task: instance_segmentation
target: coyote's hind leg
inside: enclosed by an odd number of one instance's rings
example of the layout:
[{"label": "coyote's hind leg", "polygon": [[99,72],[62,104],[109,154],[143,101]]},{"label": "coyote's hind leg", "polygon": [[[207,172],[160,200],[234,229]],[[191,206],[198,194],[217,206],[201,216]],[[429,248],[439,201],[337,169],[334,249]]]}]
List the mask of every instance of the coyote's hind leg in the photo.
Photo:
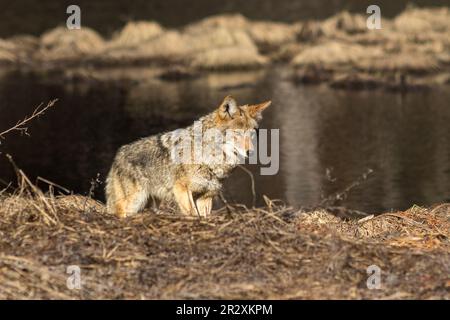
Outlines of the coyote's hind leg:
[{"label": "coyote's hind leg", "polygon": [[144,208],[147,202],[148,195],[145,189],[138,190],[134,189],[127,192],[126,198],[119,200],[117,205],[119,209],[117,213],[118,217],[125,217],[137,213]]},{"label": "coyote's hind leg", "polygon": [[145,187],[123,178],[120,180],[115,175],[108,181],[107,192],[107,203],[108,211],[117,215],[118,217],[123,218],[128,215],[137,213],[144,207],[148,199],[148,193]]}]

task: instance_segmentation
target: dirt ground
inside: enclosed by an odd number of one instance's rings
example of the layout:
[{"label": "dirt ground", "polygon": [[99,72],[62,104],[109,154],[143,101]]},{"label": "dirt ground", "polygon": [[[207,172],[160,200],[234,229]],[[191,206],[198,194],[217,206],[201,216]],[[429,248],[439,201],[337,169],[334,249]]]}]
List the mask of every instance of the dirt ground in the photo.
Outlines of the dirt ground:
[{"label": "dirt ground", "polygon": [[[105,213],[103,204],[81,196],[47,196],[36,190],[22,192],[0,196],[0,299],[274,299],[450,299],[450,204],[442,204],[429,208],[414,207],[403,212],[395,212],[355,219],[342,219],[322,209],[304,212],[267,200],[267,207],[254,209],[237,206],[216,210],[208,220],[180,216],[169,210],[153,210],[121,220]],[[374,265],[380,268],[380,289],[367,289],[368,267]],[[67,282],[74,274],[67,274],[68,267],[73,265],[80,267],[81,289],[68,289]]]}]

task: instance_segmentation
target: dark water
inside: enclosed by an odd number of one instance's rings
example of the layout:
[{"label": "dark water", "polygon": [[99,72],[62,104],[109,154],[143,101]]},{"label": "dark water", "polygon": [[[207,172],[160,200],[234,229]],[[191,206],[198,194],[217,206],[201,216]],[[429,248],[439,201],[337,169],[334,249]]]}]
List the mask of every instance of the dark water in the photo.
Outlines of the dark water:
[{"label": "dark water", "polygon": [[[283,200],[293,205],[308,206],[319,204],[322,198],[344,189],[370,168],[374,171],[366,180],[350,191],[347,198],[337,204],[370,212],[407,208],[414,204],[425,205],[450,199],[450,87],[438,88],[426,92],[410,93],[404,95],[375,91],[358,92],[333,90],[323,86],[303,86],[292,83],[283,69],[241,73],[213,74],[189,81],[167,82],[154,79],[141,68],[130,72],[142,76],[135,82],[101,81],[63,81],[35,75],[3,72],[0,76],[0,131],[22,118],[40,102],[60,98],[57,107],[29,126],[30,137],[11,134],[0,146],[0,185],[15,180],[14,172],[5,157],[5,153],[11,153],[18,165],[32,178],[43,177],[78,193],[87,194],[91,181],[99,173],[104,180],[117,147],[140,137],[189,124],[200,115],[209,112],[227,94],[232,94],[243,103],[260,102],[270,98],[274,103],[266,112],[262,128],[280,128],[280,172],[274,176],[260,176],[258,166],[250,166],[256,181],[257,203],[262,204],[262,195]],[[238,168],[226,185],[226,197],[238,202],[252,204],[251,182],[248,176]],[[105,70],[103,76],[110,78],[126,71],[117,70],[115,74]],[[94,191],[97,198],[103,199],[102,185]]]}]

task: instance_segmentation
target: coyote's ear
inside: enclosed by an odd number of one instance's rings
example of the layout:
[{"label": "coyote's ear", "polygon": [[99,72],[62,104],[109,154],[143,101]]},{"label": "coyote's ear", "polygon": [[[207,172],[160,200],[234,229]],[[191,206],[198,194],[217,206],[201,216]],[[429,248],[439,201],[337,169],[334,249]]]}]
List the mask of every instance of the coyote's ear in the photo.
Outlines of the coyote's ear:
[{"label": "coyote's ear", "polygon": [[219,114],[222,119],[229,118],[233,118],[233,117],[236,113],[238,110],[237,104],[235,100],[232,96],[226,96],[221,104],[219,108]]},{"label": "coyote's ear", "polygon": [[271,103],[271,101],[267,101],[262,103],[254,105],[249,105],[248,107],[248,111],[251,117],[252,117],[258,120],[261,119],[262,116],[261,115],[262,111],[266,109]]}]

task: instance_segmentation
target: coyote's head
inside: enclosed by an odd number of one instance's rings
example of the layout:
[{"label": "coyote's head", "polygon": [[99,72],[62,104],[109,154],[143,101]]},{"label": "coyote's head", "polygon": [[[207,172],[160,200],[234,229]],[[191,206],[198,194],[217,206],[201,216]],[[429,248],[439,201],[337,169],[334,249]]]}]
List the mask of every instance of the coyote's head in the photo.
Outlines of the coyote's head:
[{"label": "coyote's head", "polygon": [[214,120],[216,128],[220,130],[234,133],[234,138],[237,148],[242,152],[246,153],[249,151],[253,150],[252,135],[256,128],[258,128],[258,123],[262,118],[262,113],[271,103],[271,101],[267,101],[262,103],[251,105],[243,105],[239,106],[234,98],[230,96],[226,96],[221,104],[214,113]]},{"label": "coyote's head", "polygon": [[226,96],[220,106],[215,112],[215,119],[216,127],[223,129],[233,129],[250,130],[258,128],[258,123],[262,118],[262,111],[266,109],[271,103],[271,101],[267,101],[259,104],[249,105],[243,105],[239,106],[234,98],[230,96]]}]

